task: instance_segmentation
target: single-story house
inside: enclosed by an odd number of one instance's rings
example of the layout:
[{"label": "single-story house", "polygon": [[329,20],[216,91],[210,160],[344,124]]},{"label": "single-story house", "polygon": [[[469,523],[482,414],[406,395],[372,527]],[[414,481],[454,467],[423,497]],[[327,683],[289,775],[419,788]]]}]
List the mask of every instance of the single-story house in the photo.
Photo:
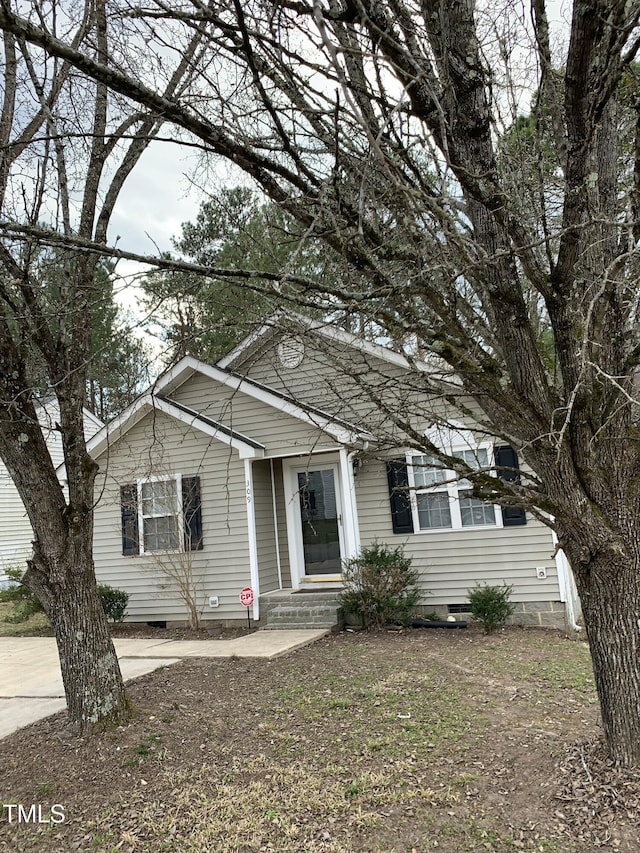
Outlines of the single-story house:
[{"label": "single-story house", "polygon": [[[25,562],[32,552],[33,532],[22,501],[14,484],[4,464],[0,460],[0,516],[2,520],[0,527],[0,580],[4,579],[4,574],[7,568],[15,567],[26,568]],[[61,436],[57,426],[59,419],[59,407],[55,398],[48,398],[36,406],[37,416],[46,441],[49,452],[61,482],[64,487],[65,477]],[[85,408],[84,415],[84,437],[88,440],[105,425]]]},{"label": "single-story house", "polygon": [[185,620],[184,583],[188,584],[203,619],[226,621],[247,618],[238,594],[247,586],[256,594],[249,615],[264,622],[320,624],[323,615],[309,603],[326,601],[340,587],[342,563],[375,541],[402,546],[421,575],[426,611],[457,613],[465,611],[468,590],[477,583],[512,584],[517,621],[525,624],[574,625],[579,606],[569,568],[548,527],[528,512],[486,504],[471,497],[466,482],[455,480],[429,457],[411,449],[416,437],[428,431],[433,441],[474,466],[518,466],[517,456],[509,445],[479,431],[452,403],[452,395],[434,394],[434,382],[456,382],[438,377],[439,365],[420,362],[326,324],[283,314],[265,323],[214,366],[187,356],[165,373],[119,417],[92,437],[88,448],[100,466],[97,484],[94,555],[98,579],[129,592],[128,620],[166,622]]}]

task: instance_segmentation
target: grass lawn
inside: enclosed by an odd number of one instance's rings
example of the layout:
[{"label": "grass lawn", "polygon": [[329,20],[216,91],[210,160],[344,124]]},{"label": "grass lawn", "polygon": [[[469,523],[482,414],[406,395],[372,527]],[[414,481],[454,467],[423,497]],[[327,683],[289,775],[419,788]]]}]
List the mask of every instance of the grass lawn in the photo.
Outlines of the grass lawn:
[{"label": "grass lawn", "polygon": [[62,714],[36,724],[0,742],[2,803],[43,804],[45,815],[53,803],[64,806],[64,824],[0,824],[0,851],[55,853],[371,853],[407,853],[472,851],[562,853],[603,850],[638,851],[638,814],[632,811],[639,785],[622,790],[592,745],[598,735],[598,710],[586,644],[546,631],[512,629],[487,637],[476,631],[421,631],[378,635],[338,634],[275,661],[187,660],[139,679],[129,689],[138,712],[130,725],[92,739],[80,739],[66,729]]}]

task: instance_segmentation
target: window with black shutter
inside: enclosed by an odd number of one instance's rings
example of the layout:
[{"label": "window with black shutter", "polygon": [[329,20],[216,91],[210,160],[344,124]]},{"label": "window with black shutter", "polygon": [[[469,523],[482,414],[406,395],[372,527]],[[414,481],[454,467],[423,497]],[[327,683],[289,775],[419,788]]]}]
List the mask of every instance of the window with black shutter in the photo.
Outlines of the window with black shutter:
[{"label": "window with black shutter", "polygon": [[182,502],[184,521],[184,551],[203,550],[202,520],[200,482],[200,478],[196,476],[182,477]]},{"label": "window with black shutter", "polygon": [[413,533],[414,529],[409,490],[409,482],[407,466],[405,458],[391,460],[387,461],[387,474],[393,532],[397,534]]},{"label": "window with black shutter", "polygon": [[202,519],[200,480],[198,476],[155,478],[136,484],[121,486],[122,551],[123,555],[182,550],[186,551],[203,550]]},{"label": "window with black shutter", "polygon": [[[429,455],[410,454],[407,460],[408,470],[409,493],[414,495],[414,525],[416,531],[451,530],[477,530],[499,526],[501,518],[504,526],[526,525],[526,517],[523,511],[517,508],[502,508],[474,496],[470,478],[459,477],[452,468],[446,468],[444,463]],[[446,447],[445,452],[460,459],[472,470],[488,471],[493,467],[492,450],[490,443],[483,443],[475,446],[458,444]],[[509,475],[506,479],[519,482],[517,456],[511,447],[494,448],[495,463],[515,470],[502,472]]]},{"label": "window with black shutter", "polygon": [[[517,454],[513,447],[509,445],[494,447],[494,454],[498,477],[506,482],[520,485],[519,462]],[[519,526],[527,523],[526,514],[524,508],[512,507],[502,507],[502,517],[504,526]],[[513,470],[499,470],[500,468]]]}]

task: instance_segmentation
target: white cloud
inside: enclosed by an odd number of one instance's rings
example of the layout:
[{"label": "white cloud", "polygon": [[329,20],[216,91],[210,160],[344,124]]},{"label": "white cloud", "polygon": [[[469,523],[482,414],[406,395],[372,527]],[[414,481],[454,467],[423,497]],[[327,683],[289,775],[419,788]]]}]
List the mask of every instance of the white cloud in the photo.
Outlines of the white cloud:
[{"label": "white cloud", "polygon": [[159,251],[171,250],[171,238],[179,236],[182,223],[195,218],[202,196],[190,183],[185,175],[195,167],[195,157],[189,150],[175,143],[157,142],[150,145],[130,175],[122,191],[112,217],[109,232],[109,242],[123,249],[145,255],[154,255]]}]

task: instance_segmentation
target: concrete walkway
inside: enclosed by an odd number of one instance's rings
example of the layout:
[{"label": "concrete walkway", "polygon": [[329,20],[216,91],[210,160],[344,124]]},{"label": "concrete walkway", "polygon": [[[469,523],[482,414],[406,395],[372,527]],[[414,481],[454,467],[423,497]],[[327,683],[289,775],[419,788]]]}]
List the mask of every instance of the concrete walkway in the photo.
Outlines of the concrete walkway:
[{"label": "concrete walkway", "polygon": [[[66,708],[66,704],[56,645],[54,638],[38,637],[24,638],[0,637],[0,739],[20,728]],[[114,643],[124,679],[128,681],[159,668],[189,657],[228,658],[260,658],[271,659],[313,642],[329,632],[325,630],[283,630],[279,631],[259,631],[234,640],[184,641],[141,639],[116,639]]]}]

